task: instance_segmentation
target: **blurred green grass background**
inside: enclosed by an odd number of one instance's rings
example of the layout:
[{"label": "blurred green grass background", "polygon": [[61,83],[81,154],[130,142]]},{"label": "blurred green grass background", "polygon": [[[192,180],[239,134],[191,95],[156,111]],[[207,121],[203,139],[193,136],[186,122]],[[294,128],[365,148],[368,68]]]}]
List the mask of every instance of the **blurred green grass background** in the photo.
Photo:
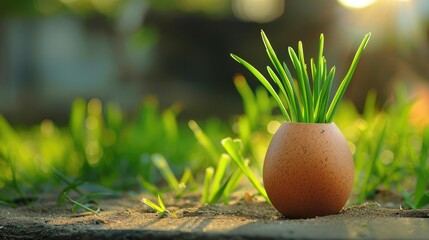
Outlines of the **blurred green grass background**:
[{"label": "blurred green grass background", "polygon": [[[218,177],[215,192],[222,186],[222,192],[226,188],[231,177],[238,168],[255,184],[260,181],[262,164],[269,141],[281,123],[281,116],[274,108],[274,102],[262,88],[252,91],[242,76],[236,76],[236,87],[243,97],[244,114],[233,116],[227,121],[216,119],[187,123],[176,121],[181,108],[176,105],[161,110],[155,97],[151,97],[143,101],[136,117],[131,120],[123,114],[120,107],[112,102],[104,104],[98,99],[85,100],[76,98],[72,107],[68,126],[60,127],[49,119],[31,127],[13,128],[4,117],[0,117],[0,162],[2,171],[0,175],[0,197],[3,203],[13,204],[16,199],[36,198],[40,193],[67,188],[72,184],[62,178],[78,180],[119,192],[132,190],[153,193],[176,191],[178,197],[184,192],[205,190],[211,197],[204,202],[213,203],[221,200],[222,193],[213,201],[215,193],[208,193],[212,179],[203,180],[207,168],[217,169],[222,175]],[[394,100],[381,109],[375,107],[376,95],[374,91],[369,92],[362,115],[351,102],[343,102],[334,121],[343,132],[351,148],[356,165],[355,182],[352,199],[357,203],[364,202],[382,188],[405,196],[411,207],[424,207],[427,203],[428,172],[427,160],[429,148],[429,128],[410,122],[410,110],[416,104],[407,97],[402,86],[398,86]],[[221,149],[221,140],[228,137],[239,139],[239,147]],[[226,198],[237,188],[241,177],[237,179]],[[186,180],[176,180],[181,176],[187,174]],[[238,165],[232,165],[228,153]],[[249,189],[250,182],[239,188]],[[220,161],[224,166],[219,168]]]}]

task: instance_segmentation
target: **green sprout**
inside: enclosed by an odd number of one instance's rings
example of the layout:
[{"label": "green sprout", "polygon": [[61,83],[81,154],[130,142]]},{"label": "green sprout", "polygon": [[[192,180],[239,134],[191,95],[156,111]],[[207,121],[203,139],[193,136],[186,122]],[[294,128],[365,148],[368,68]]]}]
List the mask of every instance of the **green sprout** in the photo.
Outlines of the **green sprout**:
[{"label": "green sprout", "polygon": [[237,186],[238,182],[241,178],[241,174],[240,170],[236,168],[232,173],[228,173],[228,171],[231,160],[230,156],[227,154],[222,154],[215,169],[211,167],[206,168],[205,172],[203,189],[202,198],[202,203],[209,204],[215,204],[219,202],[222,196],[224,197],[224,203],[228,202],[231,196],[232,192]]},{"label": "green sprout", "polygon": [[[156,153],[151,156],[152,161],[155,166],[161,173],[164,178],[168,184],[169,187],[176,192],[176,197],[180,197],[184,192],[186,190],[186,186],[188,182],[192,183],[193,181],[192,173],[190,169],[186,168],[184,172],[180,181],[176,178],[167,161],[163,155],[158,153]],[[140,177],[141,182],[144,187],[151,192],[158,192],[157,187],[151,184]]]},{"label": "green sprout", "polygon": [[[288,48],[288,52],[297,76],[297,88],[290,71],[285,62],[281,63],[264,32],[261,30],[261,36],[267,52],[276,72],[269,66],[267,66],[267,71],[280,92],[279,94],[265,76],[249,63],[236,55],[231,53],[232,58],[245,67],[257,78],[273,97],[277,104],[286,121],[312,123],[330,123],[341,101],[354,73],[362,53],[370,38],[371,33],[366,34],[359,47],[356,53],[349,69],[332,100],[330,98],[335,71],[335,66],[328,71],[326,59],[323,55],[324,41],[324,35],[320,34],[319,49],[317,63],[311,58],[310,65],[310,74],[308,73],[304,55],[303,45],[301,41],[298,44],[298,53],[291,47]],[[312,88],[310,82],[310,76],[312,80]]]},{"label": "green sprout", "polygon": [[79,201],[74,200],[70,197],[64,191],[63,196],[72,203],[74,204],[72,210],[74,213],[77,209],[81,208],[95,215],[98,215],[100,211],[100,209],[98,206],[96,210],[93,209],[88,206],[87,206]]},{"label": "green sprout", "polygon": [[214,144],[210,138],[207,135],[199,126],[194,120],[190,120],[188,123],[189,128],[191,129],[195,136],[195,137],[200,145],[206,150],[210,157],[210,159],[214,165],[215,165],[221,154],[220,153],[216,148]]},{"label": "green sprout", "polygon": [[157,153],[152,155],[152,161],[154,165],[158,168],[170,187],[175,190],[178,191],[180,187],[179,186],[179,182],[172,171],[167,161],[163,155]]},{"label": "green sprout", "polygon": [[165,205],[162,200],[159,194],[158,195],[158,204],[157,204],[146,198],[143,198],[141,201],[152,209],[156,211],[160,216],[161,217],[165,215],[166,214],[173,215],[171,216],[177,217],[175,213],[170,211],[166,209]]},{"label": "green sprout", "polygon": [[78,214],[73,216],[85,216],[88,214],[92,214],[97,218],[105,223],[111,222],[109,220],[105,218],[100,215],[100,207],[98,207],[98,204],[95,204],[97,208],[95,210],[91,208],[88,204],[81,203],[81,200],[84,200],[85,197],[84,197],[77,201],[72,199],[65,191],[63,194],[63,196],[73,204],[72,212],[74,212],[81,208],[87,211],[84,213]]},{"label": "green sprout", "polygon": [[232,159],[236,164],[242,172],[248,179],[252,184],[261,196],[268,202],[270,202],[270,201],[266,192],[264,188],[249,166],[248,164],[248,160],[244,159],[242,155],[241,156],[242,148],[242,141],[239,139],[233,139],[228,137],[222,140],[221,143],[224,148],[229,155],[230,155]]}]

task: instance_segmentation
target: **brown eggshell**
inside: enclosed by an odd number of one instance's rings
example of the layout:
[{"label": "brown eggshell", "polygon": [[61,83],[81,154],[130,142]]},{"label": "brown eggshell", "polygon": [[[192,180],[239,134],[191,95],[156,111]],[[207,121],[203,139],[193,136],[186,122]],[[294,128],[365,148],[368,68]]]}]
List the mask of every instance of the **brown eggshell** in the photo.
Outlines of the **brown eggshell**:
[{"label": "brown eggshell", "polygon": [[351,152],[345,139],[338,127],[333,123],[283,123],[273,137],[268,148],[263,167],[263,177],[264,185],[270,200],[275,208],[287,218],[308,218],[338,213],[346,203],[350,195],[354,179],[354,164]]}]

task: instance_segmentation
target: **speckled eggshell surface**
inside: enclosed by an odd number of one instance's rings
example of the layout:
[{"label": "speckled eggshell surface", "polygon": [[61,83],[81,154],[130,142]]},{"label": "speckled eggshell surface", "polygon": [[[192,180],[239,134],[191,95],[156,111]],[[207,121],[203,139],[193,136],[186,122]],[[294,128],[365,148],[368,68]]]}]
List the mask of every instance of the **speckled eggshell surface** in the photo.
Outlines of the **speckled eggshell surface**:
[{"label": "speckled eggshell surface", "polygon": [[270,200],[275,208],[287,218],[307,218],[339,213],[349,198],[352,189],[354,178],[354,164],[351,152],[345,139],[338,127],[333,123],[283,123],[273,137],[268,148],[264,162],[263,173],[264,185]]}]

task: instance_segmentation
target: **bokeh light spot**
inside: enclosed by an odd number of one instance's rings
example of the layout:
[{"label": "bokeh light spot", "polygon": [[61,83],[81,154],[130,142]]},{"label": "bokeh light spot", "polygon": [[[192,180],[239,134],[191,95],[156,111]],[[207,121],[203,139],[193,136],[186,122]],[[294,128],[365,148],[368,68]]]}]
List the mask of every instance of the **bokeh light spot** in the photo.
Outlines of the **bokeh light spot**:
[{"label": "bokeh light spot", "polygon": [[232,3],[232,9],[235,16],[239,19],[245,21],[264,23],[270,22],[276,19],[282,15],[284,11],[284,0],[234,0]]},{"label": "bokeh light spot", "polygon": [[52,121],[53,120],[48,120],[46,119],[45,121],[44,119],[40,125],[40,129],[42,136],[47,137],[53,134],[54,132],[54,125]]},{"label": "bokeh light spot", "polygon": [[270,121],[267,125],[267,131],[271,134],[275,134],[276,130],[277,131],[281,124],[279,121]]}]

